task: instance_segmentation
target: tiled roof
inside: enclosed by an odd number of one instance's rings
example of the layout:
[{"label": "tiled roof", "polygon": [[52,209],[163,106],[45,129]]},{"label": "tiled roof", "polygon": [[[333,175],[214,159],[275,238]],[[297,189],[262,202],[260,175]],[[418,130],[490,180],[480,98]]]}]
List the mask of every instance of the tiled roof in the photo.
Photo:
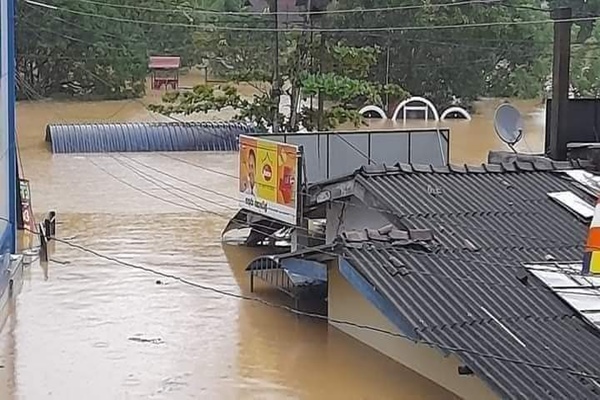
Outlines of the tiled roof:
[{"label": "tiled roof", "polygon": [[[435,343],[457,354],[477,374],[487,381],[505,399],[559,399],[600,398],[600,377],[600,369],[600,333],[536,279],[524,279],[528,274],[521,263],[554,260],[580,260],[588,223],[548,197],[547,192],[569,191],[593,205],[593,197],[557,170],[580,167],[580,164],[544,163],[515,163],[477,167],[450,167],[439,169],[401,165],[361,169],[352,176],[364,203],[385,213],[398,229],[407,230],[403,235],[397,228],[383,236],[378,230],[344,233],[338,239],[342,244],[338,249],[353,268],[377,290],[410,325],[409,335],[428,343]],[[409,232],[420,232],[419,239]]]}]

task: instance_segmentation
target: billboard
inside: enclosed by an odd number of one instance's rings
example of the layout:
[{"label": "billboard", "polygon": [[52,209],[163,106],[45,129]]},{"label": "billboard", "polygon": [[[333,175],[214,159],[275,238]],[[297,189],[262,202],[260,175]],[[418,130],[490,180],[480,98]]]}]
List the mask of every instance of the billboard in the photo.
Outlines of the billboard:
[{"label": "billboard", "polygon": [[239,142],[239,181],[240,203],[241,208],[249,210],[289,224],[296,225],[297,221],[298,200],[297,196],[299,156],[298,146],[276,142],[244,135],[240,135]]}]

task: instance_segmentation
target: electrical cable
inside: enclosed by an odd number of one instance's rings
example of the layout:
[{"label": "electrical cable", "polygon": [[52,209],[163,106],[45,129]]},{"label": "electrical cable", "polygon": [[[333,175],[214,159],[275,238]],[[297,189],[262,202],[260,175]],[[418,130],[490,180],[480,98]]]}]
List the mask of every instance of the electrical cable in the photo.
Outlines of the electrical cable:
[{"label": "electrical cable", "polygon": [[[205,198],[194,193],[181,188],[171,184],[165,181],[158,180],[154,177],[150,177],[142,171],[136,168],[129,164],[123,162],[113,155],[109,155],[110,159],[111,158],[119,164],[130,170],[143,179],[158,187],[168,193],[184,201],[185,201],[202,210],[206,210],[206,208],[201,206],[190,200],[165,188],[158,185],[158,182],[162,183],[166,185],[172,189],[186,194],[193,197],[209,203],[215,205],[222,207],[229,210],[236,210],[232,208],[225,206],[221,204],[216,204]],[[133,161],[133,159],[129,158],[128,159]]]},{"label": "electrical cable", "polygon": [[193,166],[199,169],[216,174],[234,179],[239,179],[239,176],[216,170],[194,163],[188,160],[181,159],[177,157],[172,156],[167,153],[156,153],[163,157],[171,159],[188,165]]},{"label": "electrical cable", "polygon": [[[182,205],[177,203],[169,202],[171,203],[179,206],[182,207]],[[149,195],[153,197],[155,197],[159,198],[157,196],[153,196],[152,194],[147,193],[145,194]],[[205,211],[204,209],[196,210],[192,208],[192,210],[197,211]],[[218,215],[225,218],[229,218],[222,215]],[[388,212],[388,213],[390,212],[386,210],[382,210]],[[186,208],[191,209],[188,207],[183,207]],[[119,179],[117,178],[115,177],[115,179]],[[190,182],[185,181],[188,183]],[[212,171],[215,172],[217,171]],[[352,205],[354,205],[353,203]],[[139,188],[138,189],[139,191]]]},{"label": "electrical cable", "polygon": [[[521,271],[526,268],[522,265],[496,263],[484,260],[478,260],[470,258],[455,257],[447,255],[445,251],[453,252],[452,248],[433,253],[429,251],[422,251],[414,249],[404,249],[409,254],[413,255],[418,254],[429,257],[441,257],[447,260],[486,266],[496,266],[502,268],[508,268]],[[229,221],[230,216],[221,214],[204,208],[198,209],[191,208],[184,205],[163,199],[131,184],[119,178],[112,174],[109,175],[137,191],[162,201],[195,211],[203,211]],[[490,286],[499,286],[513,288],[521,288],[521,286],[501,283],[496,283],[470,278],[457,278],[455,279],[470,283],[475,283]],[[276,238],[272,235],[248,224],[244,224],[238,221],[239,224],[253,229],[258,233],[265,235],[267,237]],[[311,236],[300,234],[299,231],[305,231],[310,234],[311,232],[308,228],[295,227],[297,236],[303,238],[311,239]],[[419,274],[423,274],[429,276],[439,276],[444,279],[452,279],[447,276],[418,271],[410,271]],[[542,272],[558,272],[554,269],[548,268],[537,268],[536,270]],[[581,277],[581,274],[564,271],[565,275]],[[565,294],[573,294],[580,295],[581,293],[562,292]],[[327,253],[323,253],[332,256],[337,256],[337,253]],[[514,259],[515,262],[521,264],[522,260]],[[311,247],[305,246],[299,246],[306,249],[312,249]],[[218,203],[210,201],[211,204],[219,206]],[[532,286],[531,290],[539,290]],[[102,168],[99,168],[105,172],[108,172]],[[536,264],[534,261],[529,264]],[[472,228],[472,230],[477,230],[477,228]],[[343,203],[345,206],[349,203]],[[542,237],[537,239],[542,240]]]},{"label": "electrical cable", "polygon": [[188,185],[206,192],[208,192],[233,201],[238,202],[239,198],[234,197],[220,192],[212,189],[207,188],[189,181],[180,178],[143,162],[132,158],[128,156],[123,153],[120,153],[121,156],[130,160],[151,170],[166,176],[179,182],[184,183]]},{"label": "electrical cable", "polygon": [[[224,198],[238,202],[239,199],[205,187],[193,183],[187,180],[179,178],[147,164],[129,157],[121,153],[122,156],[147,168],[181,182],[204,191],[207,191]],[[539,240],[556,242],[556,244],[566,246],[571,246],[571,243],[565,243],[550,239],[507,232],[491,229],[478,228],[468,225],[461,224],[457,222],[452,222],[466,228],[480,232],[506,235],[515,237],[520,239]],[[413,213],[398,215],[402,219],[421,218],[455,217],[460,216],[461,213],[448,213],[438,212],[433,216],[429,213]],[[387,209],[364,204],[356,204],[342,200],[332,199],[331,202],[340,204],[345,207],[347,205],[360,208],[367,208],[385,214],[397,215],[391,209]],[[471,216],[473,211],[466,211],[461,214]],[[309,195],[308,190],[298,192],[302,195]],[[215,205],[219,206],[220,204],[201,198],[203,200]],[[210,170],[210,172],[217,174],[222,174],[220,171]],[[300,229],[310,231],[305,228],[296,227],[296,229]],[[232,177],[228,173],[223,176]],[[188,194],[195,196],[197,195],[188,192]],[[188,164],[196,166],[193,162]],[[154,175],[152,179],[157,179]],[[176,158],[177,161],[182,161]]]},{"label": "electrical cable", "polygon": [[[532,366],[535,366],[541,368],[546,367],[551,369],[555,369],[557,367],[550,366],[546,366],[538,364],[536,364]],[[343,321],[337,321],[330,319],[328,320],[331,322],[337,323],[341,324],[345,322]],[[590,375],[585,375],[587,377],[591,377],[595,379],[598,377]],[[577,371],[573,371],[580,376],[585,376],[583,375],[581,375],[581,373]],[[112,259],[111,261],[115,262],[120,263],[117,259]],[[439,347],[439,345],[435,344],[431,344],[432,346]],[[466,352],[465,350],[453,350],[456,351],[461,351]],[[562,371],[567,371],[563,368],[559,369]],[[322,317],[321,315],[322,319],[327,319],[327,317]],[[67,245],[73,245],[75,244],[70,243]],[[181,282],[184,283],[189,284],[191,283],[185,282]],[[205,285],[203,289],[207,290]],[[358,325],[351,323],[349,323],[355,325],[353,326],[358,326]],[[519,363],[523,363],[522,361],[518,361]],[[177,277],[173,278],[175,279],[179,278]],[[449,348],[445,348],[449,350],[451,349]],[[81,249],[79,250],[86,251],[82,249]],[[405,337],[408,339],[411,339],[407,337]],[[151,272],[153,271],[149,271],[147,272]],[[391,332],[392,334],[395,332]],[[78,246],[78,245],[74,245],[76,246]],[[157,272],[155,271],[154,271],[155,273]],[[159,270],[158,273],[160,273]],[[423,341],[420,342],[423,343]],[[480,355],[482,354],[477,354]],[[57,241],[59,241],[58,239]],[[105,258],[104,256],[103,258]],[[142,268],[144,268],[143,266]],[[213,287],[212,289],[214,289]],[[218,290],[217,288],[216,290]],[[251,299],[253,299],[252,297]],[[307,316],[309,316],[308,314]],[[377,329],[376,327],[375,329]],[[382,333],[384,333],[383,331]],[[425,344],[427,344],[426,342]]]},{"label": "electrical cable", "polygon": [[[302,311],[288,306],[267,301],[255,296],[245,296],[198,283],[179,276],[161,271],[141,265],[128,262],[71,242],[71,241],[52,237],[53,240],[110,262],[177,281],[185,285],[212,292],[224,296],[242,300],[256,302],[269,307],[281,309],[295,315],[327,321],[333,324],[350,326],[412,341],[412,342],[425,345],[452,352],[470,354],[474,356],[523,365],[538,368],[563,372],[571,375],[593,379],[600,379],[600,376],[583,371],[574,370],[570,368],[553,365],[536,363],[525,360],[511,358],[455,346],[449,346],[426,340],[416,330],[415,333],[421,338],[414,338],[405,334],[350,321],[333,318],[320,314]],[[39,234],[38,232],[31,231],[32,233]]]},{"label": "electrical cable", "polygon": [[[223,16],[263,16],[268,17],[277,15],[282,16],[296,15],[303,16],[328,15],[351,14],[362,14],[376,12],[386,12],[425,9],[448,8],[464,6],[487,5],[494,5],[506,0],[474,0],[456,1],[452,0],[444,3],[432,3],[421,5],[411,5],[370,8],[337,9],[325,10],[301,11],[296,10],[282,11],[221,11],[195,8],[188,6],[177,6],[177,8],[163,8],[140,6],[136,6],[97,1],[93,0],[79,0],[79,2],[109,7],[125,9],[139,10],[164,13],[166,12],[175,13],[190,13],[206,15]],[[27,0],[23,0],[27,3],[31,4],[36,3],[41,6],[43,3]],[[171,7],[171,5],[164,5]]]},{"label": "electrical cable", "polygon": [[333,28],[317,28],[311,27],[285,28],[239,27],[208,25],[199,25],[187,23],[173,23],[145,20],[139,20],[119,17],[115,17],[103,14],[84,12],[62,7],[58,7],[39,2],[35,2],[31,0],[25,0],[29,5],[49,8],[53,10],[61,11],[76,15],[85,16],[118,22],[129,23],[133,23],[143,25],[187,27],[195,28],[199,30],[216,31],[220,30],[225,31],[235,31],[248,32],[252,31],[261,32],[391,32],[431,30],[445,30],[471,28],[488,28],[496,26],[511,26],[534,25],[552,24],[564,22],[576,22],[595,21],[600,19],[600,16],[591,16],[556,19],[546,19],[502,21],[495,21],[471,23],[438,25],[418,26],[397,26],[375,27]]}]

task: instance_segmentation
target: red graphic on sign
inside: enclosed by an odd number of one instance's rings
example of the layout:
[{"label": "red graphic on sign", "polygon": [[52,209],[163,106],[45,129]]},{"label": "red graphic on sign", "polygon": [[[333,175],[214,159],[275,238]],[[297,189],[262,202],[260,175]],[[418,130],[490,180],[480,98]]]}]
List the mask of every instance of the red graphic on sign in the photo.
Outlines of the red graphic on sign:
[{"label": "red graphic on sign", "polygon": [[270,165],[269,164],[265,164],[262,171],[263,177],[265,180],[266,181],[270,181],[272,177],[272,170]]}]

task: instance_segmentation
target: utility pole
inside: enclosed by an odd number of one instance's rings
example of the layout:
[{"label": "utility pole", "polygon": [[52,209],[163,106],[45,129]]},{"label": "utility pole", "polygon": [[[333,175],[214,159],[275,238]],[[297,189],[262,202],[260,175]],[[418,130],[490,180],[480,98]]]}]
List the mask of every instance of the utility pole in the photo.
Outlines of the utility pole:
[{"label": "utility pole", "polygon": [[273,133],[278,133],[279,131],[278,116],[279,118],[280,92],[280,88],[279,57],[279,30],[278,7],[278,0],[273,0],[274,5],[273,7],[275,32],[274,45],[274,79],[272,87],[272,99],[274,99],[274,112],[272,128]]},{"label": "utility pole", "polygon": [[[324,94],[320,89],[318,92],[318,114],[317,129],[320,133],[323,129],[323,125],[324,99]],[[323,56],[325,49],[325,32],[321,31],[320,41],[319,60],[319,73],[322,78],[324,71]],[[322,22],[321,25],[322,28]]]},{"label": "utility pole", "polygon": [[563,21],[571,18],[571,8],[557,8],[552,11],[551,16],[554,21],[553,64],[552,85],[551,119],[549,151],[550,158],[557,160],[566,160],[567,156],[567,146],[569,133],[567,131],[567,109],[569,100],[570,78],[570,59],[571,21]]}]

